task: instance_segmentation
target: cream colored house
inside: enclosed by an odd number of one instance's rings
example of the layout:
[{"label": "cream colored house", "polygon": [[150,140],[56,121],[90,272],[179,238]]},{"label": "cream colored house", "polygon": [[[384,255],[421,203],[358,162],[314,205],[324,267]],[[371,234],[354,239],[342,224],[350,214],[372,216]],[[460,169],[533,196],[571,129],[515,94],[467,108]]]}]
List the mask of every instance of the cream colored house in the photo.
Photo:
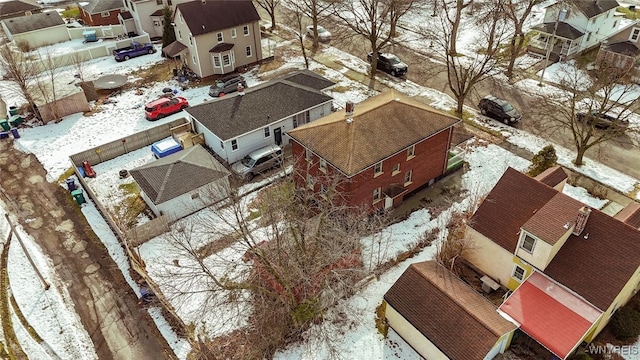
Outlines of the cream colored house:
[{"label": "cream colored house", "polygon": [[152,38],[157,37],[163,37],[164,17],[163,10],[166,6],[175,12],[175,5],[194,0],[123,0],[124,6],[124,11],[119,16],[119,23],[126,29],[125,34],[134,33],[140,35],[146,33]]},{"label": "cream colored house", "polygon": [[257,63],[262,59],[261,37],[259,23],[260,18],[252,2],[247,0],[232,1],[224,0],[203,0],[177,4],[174,16],[174,28],[177,41],[167,46],[163,51],[169,57],[180,57],[184,64],[199,76],[204,77],[231,73],[244,66]]},{"label": "cream colored house", "polygon": [[497,312],[496,306],[459,279],[456,275],[434,261],[428,261],[413,264],[406,270],[384,296],[386,304],[385,315],[389,325],[397,333],[423,357],[428,360],[453,359],[492,359],[507,348],[516,329],[515,325],[504,318]]},{"label": "cream colored house", "polygon": [[[607,323],[614,311],[627,302],[640,287],[640,206],[633,205],[620,216],[612,217],[596,209],[592,209],[562,193],[562,180],[556,170],[541,174],[541,178],[533,179],[509,167],[468,223],[467,236],[472,242],[471,250],[465,257],[467,261],[494,280],[513,292],[511,303],[500,308],[517,321],[517,314],[524,311],[529,314],[520,325],[530,335],[549,349],[556,349],[555,355],[561,358],[569,356],[581,342],[591,342]],[[573,317],[582,321],[571,338],[564,337],[564,343],[553,345],[556,338],[548,336],[556,329],[566,335],[568,326],[566,320]],[[551,323],[535,322],[533,314],[540,314],[539,318],[551,308],[562,314],[550,319]],[[534,300],[519,304],[525,309],[511,306],[520,298]],[[557,289],[545,296],[545,291],[550,288]],[[540,331],[538,339],[534,334]]]},{"label": "cream colored house", "polygon": [[67,41],[71,39],[65,23],[61,16],[55,11],[47,11],[49,12],[38,13],[26,16],[17,17],[3,20],[2,25],[3,29],[9,40],[15,43],[26,43],[31,49]]}]

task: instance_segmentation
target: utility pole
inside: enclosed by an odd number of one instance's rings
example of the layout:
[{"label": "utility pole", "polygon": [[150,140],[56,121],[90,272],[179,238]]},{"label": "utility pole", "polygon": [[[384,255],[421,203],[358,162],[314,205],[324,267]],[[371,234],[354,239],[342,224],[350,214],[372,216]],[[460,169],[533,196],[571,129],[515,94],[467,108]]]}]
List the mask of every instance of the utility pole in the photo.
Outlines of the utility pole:
[{"label": "utility pole", "polygon": [[17,231],[16,232],[14,226],[11,221],[8,213],[5,213],[5,217],[10,227],[10,230],[8,238],[9,239],[12,233],[17,238],[28,260],[36,272],[36,273],[40,279],[44,286],[45,290],[47,290],[50,288],[50,284],[46,281],[36,266]]},{"label": "utility pole", "polygon": [[556,34],[559,22],[564,20],[568,11],[564,8],[560,8],[554,25],[554,29],[550,40],[551,44],[550,45],[548,40],[547,44],[547,48],[545,60],[544,65],[538,86],[543,86],[544,75],[548,64],[551,51],[554,46],[555,46]]}]

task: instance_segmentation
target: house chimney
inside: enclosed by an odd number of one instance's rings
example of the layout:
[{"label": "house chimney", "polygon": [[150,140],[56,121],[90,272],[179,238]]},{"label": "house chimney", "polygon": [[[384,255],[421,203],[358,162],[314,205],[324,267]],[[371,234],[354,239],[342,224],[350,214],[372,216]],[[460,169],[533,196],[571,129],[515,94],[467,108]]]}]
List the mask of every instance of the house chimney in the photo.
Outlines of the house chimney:
[{"label": "house chimney", "polygon": [[201,0],[202,5],[203,4],[206,4],[206,0]]},{"label": "house chimney", "polygon": [[355,109],[355,105],[353,102],[349,101],[348,101],[345,106],[345,111],[346,121],[347,123],[351,123],[353,120],[353,114]]},{"label": "house chimney", "polygon": [[240,83],[238,83],[237,87],[237,91],[239,96],[243,96],[244,94],[244,86]]},{"label": "house chimney", "polygon": [[582,233],[586,225],[591,210],[588,206],[584,206],[580,209],[579,209],[574,228],[572,234],[578,236]]}]

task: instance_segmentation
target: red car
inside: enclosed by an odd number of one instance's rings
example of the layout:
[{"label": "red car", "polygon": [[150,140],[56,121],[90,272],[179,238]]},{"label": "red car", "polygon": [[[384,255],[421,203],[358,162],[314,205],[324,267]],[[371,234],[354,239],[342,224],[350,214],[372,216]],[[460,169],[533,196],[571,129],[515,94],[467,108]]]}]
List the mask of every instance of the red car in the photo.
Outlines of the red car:
[{"label": "red car", "polygon": [[189,106],[188,101],[183,97],[163,97],[148,103],[145,107],[145,111],[146,119],[152,121],[160,119],[164,117],[181,111]]}]

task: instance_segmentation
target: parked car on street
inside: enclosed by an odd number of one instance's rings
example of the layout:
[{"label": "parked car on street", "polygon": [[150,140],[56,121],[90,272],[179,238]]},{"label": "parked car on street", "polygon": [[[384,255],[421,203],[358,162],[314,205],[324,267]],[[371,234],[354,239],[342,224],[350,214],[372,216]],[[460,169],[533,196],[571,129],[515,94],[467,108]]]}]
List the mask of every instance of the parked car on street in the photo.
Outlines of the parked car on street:
[{"label": "parked car on street", "polygon": [[247,155],[241,160],[231,165],[232,171],[238,176],[249,182],[254,176],[274,167],[280,166],[283,160],[282,150],[278,145],[273,144],[252,152]]},{"label": "parked car on street", "polygon": [[216,80],[215,84],[210,87],[209,94],[212,97],[221,97],[227,94],[238,91],[238,84],[242,84],[243,88],[247,88],[246,82],[243,76],[237,74],[226,77],[222,79]]},{"label": "parked car on street", "polygon": [[579,122],[583,122],[589,125],[593,125],[595,127],[599,129],[609,129],[615,127],[621,129],[627,128],[629,124],[626,119],[620,119],[619,117],[609,114],[605,113],[601,113],[597,110],[592,110],[589,112],[583,112],[576,114],[576,117]]},{"label": "parked car on street", "polygon": [[[408,70],[408,66],[399,59],[396,55],[389,53],[378,53],[377,69],[382,70],[386,72],[395,77],[402,76],[406,74]],[[372,53],[367,54],[367,60],[370,64],[372,61]]]},{"label": "parked car on street", "polygon": [[145,105],[145,115],[146,119],[152,121],[160,119],[164,117],[181,111],[190,106],[188,102],[184,97],[162,97]]},{"label": "parked car on street", "polygon": [[133,40],[131,46],[116,49],[112,52],[116,61],[125,61],[131,58],[147,54],[152,54],[157,52],[152,43],[147,43],[143,44]]},{"label": "parked car on street", "polygon": [[492,95],[488,95],[480,100],[478,107],[483,115],[489,116],[506,124],[513,124],[519,122],[521,119],[521,115],[510,103],[503,99],[498,98]]},{"label": "parked car on street", "polygon": [[[321,26],[319,25],[317,26],[318,40],[322,42],[327,42],[331,40],[331,33]],[[313,30],[313,26],[311,25],[306,27],[306,34],[311,38],[315,37],[314,36]]]}]

